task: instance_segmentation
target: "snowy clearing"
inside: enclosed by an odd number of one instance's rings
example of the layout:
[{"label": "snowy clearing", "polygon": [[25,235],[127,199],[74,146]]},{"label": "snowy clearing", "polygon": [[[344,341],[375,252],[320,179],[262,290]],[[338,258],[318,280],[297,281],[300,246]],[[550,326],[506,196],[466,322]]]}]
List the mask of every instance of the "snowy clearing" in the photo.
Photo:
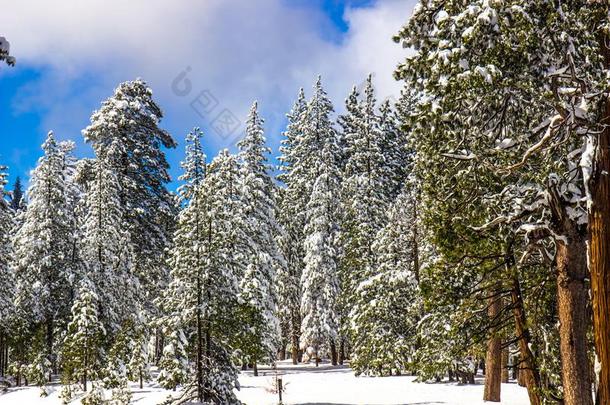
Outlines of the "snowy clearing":
[{"label": "snowy clearing", "polygon": [[[482,379],[475,385],[461,385],[446,382],[431,384],[415,383],[412,376],[389,377],[381,378],[356,377],[348,367],[334,367],[324,364],[317,368],[312,365],[293,366],[289,361],[279,362],[278,371],[282,376],[286,389],[284,395],[284,404],[289,405],[417,405],[429,404],[464,405],[484,404]],[[239,378],[242,388],[238,395],[239,399],[248,405],[277,405],[277,394],[270,393],[274,379],[274,371],[262,367],[258,377],[254,377],[251,371],[243,372]],[[39,398],[40,391],[37,387],[15,388],[0,396],[0,404],[5,405],[22,405],[37,404],[48,405],[61,403],[58,397],[59,387],[51,387],[51,394],[45,398]],[[141,390],[136,385],[132,385],[133,395],[132,403],[151,405],[160,403],[170,395],[175,393],[150,385]],[[525,405],[529,403],[526,390],[515,383],[502,384],[502,404],[517,405]]]}]

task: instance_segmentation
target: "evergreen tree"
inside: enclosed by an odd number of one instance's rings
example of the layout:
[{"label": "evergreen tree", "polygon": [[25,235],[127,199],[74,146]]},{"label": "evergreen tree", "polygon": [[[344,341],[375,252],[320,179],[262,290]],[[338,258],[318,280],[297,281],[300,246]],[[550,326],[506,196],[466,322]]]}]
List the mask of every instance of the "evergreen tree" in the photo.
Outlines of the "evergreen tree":
[{"label": "evergreen tree", "polygon": [[86,278],[80,282],[77,296],[72,307],[72,318],[68,326],[62,354],[64,371],[66,380],[70,382],[80,380],[83,385],[83,390],[87,392],[87,382],[98,378],[102,369],[103,350],[101,346],[106,332],[103,325],[98,316],[99,298],[92,283]]},{"label": "evergreen tree", "polygon": [[240,298],[243,303],[242,313],[245,330],[240,347],[247,362],[255,365],[261,361],[275,361],[279,334],[279,326],[277,318],[277,301],[275,281],[277,269],[284,265],[283,258],[277,245],[275,237],[278,233],[279,226],[276,221],[275,185],[269,173],[268,156],[270,150],[265,145],[265,139],[263,131],[263,121],[259,115],[256,101],[249,112],[245,136],[238,144],[239,149],[241,192],[246,239],[248,244],[245,260],[246,267],[240,285]]},{"label": "evergreen tree", "polygon": [[134,304],[139,297],[139,284],[132,271],[132,248],[130,235],[123,225],[123,208],[121,204],[120,186],[117,175],[107,164],[104,160],[97,159],[93,162],[95,177],[89,184],[89,188],[86,197],[86,214],[83,223],[82,257],[86,265],[90,280],[98,292],[100,300],[100,308],[99,319],[104,324],[109,339],[106,343],[112,345],[112,340],[131,316]]},{"label": "evergreen tree", "polygon": [[288,341],[289,339],[293,364],[297,364],[301,321],[300,307],[301,295],[301,286],[300,282],[303,267],[304,217],[307,196],[306,192],[307,186],[303,181],[303,175],[306,168],[303,164],[305,153],[302,143],[302,130],[306,116],[307,105],[303,89],[300,89],[297,99],[291,111],[287,116],[288,123],[280,149],[282,154],[279,158],[281,163],[278,178],[287,186],[279,190],[278,219],[283,231],[278,243],[286,262],[285,272],[278,272],[277,284],[280,315]]},{"label": "evergreen tree", "polygon": [[[388,205],[389,196],[384,195],[385,160],[380,145],[382,138],[380,119],[375,110],[376,104],[371,75],[366,80],[365,99],[360,101],[357,108],[354,104],[355,90],[347,100],[348,114],[351,109],[355,114],[343,118],[343,127],[351,132],[347,132],[343,135],[348,151],[348,158],[343,176],[341,196],[343,214],[341,220],[341,243],[343,250],[341,256],[340,269],[341,291],[340,306],[345,320],[354,303],[356,287],[365,279],[365,274],[375,266],[375,258],[372,246],[375,235],[385,222],[385,212]],[[344,321],[342,325],[345,332],[349,334],[349,325]]]},{"label": "evergreen tree", "polygon": [[37,364],[35,368],[39,371],[37,381],[42,384],[43,377],[52,371],[46,367],[56,367],[55,333],[57,325],[67,321],[71,302],[71,291],[69,287],[74,277],[71,254],[76,233],[73,207],[71,203],[72,180],[69,154],[71,148],[58,143],[50,131],[43,146],[44,154],[33,171],[28,192],[29,206],[20,218],[22,225],[16,233],[13,243],[16,259],[16,278],[17,282],[16,303],[17,307],[32,328],[37,329],[36,343],[30,342],[30,354]]},{"label": "evergreen tree", "polygon": [[350,364],[357,374],[382,375],[391,374],[393,370],[400,372],[406,370],[412,361],[416,342],[416,328],[422,311],[417,278],[417,251],[415,244],[419,243],[414,234],[418,224],[414,215],[416,203],[412,189],[406,187],[389,210],[387,225],[378,232],[373,247],[378,263],[365,274],[365,278],[356,289],[355,305],[350,312],[350,320],[353,333],[353,357]]},{"label": "evergreen tree", "polygon": [[[318,366],[321,352],[325,349],[335,350],[334,343],[338,334],[338,319],[336,306],[339,290],[339,286],[337,274],[337,259],[334,244],[334,233],[336,233],[336,222],[334,215],[337,202],[337,178],[325,166],[315,183],[311,198],[307,206],[307,216],[305,248],[305,268],[302,276],[303,294],[301,308],[303,315],[301,345],[303,349],[313,349],[312,353],[315,357],[316,366]],[[336,362],[336,356],[332,356],[333,363]]]},{"label": "evergreen tree", "polygon": [[15,318],[14,298],[15,294],[15,280],[12,265],[12,255],[11,236],[13,232],[14,224],[14,214],[9,204],[6,199],[7,193],[5,189],[7,181],[6,167],[0,165],[0,375],[5,375],[7,362],[6,354],[8,353],[9,337]]},{"label": "evergreen tree", "polygon": [[[159,303],[165,315],[158,322],[169,336],[172,330],[178,332],[168,341],[161,362],[168,368],[162,371],[161,381],[169,387],[184,383],[184,391],[180,400],[196,399],[206,403],[238,403],[232,388],[238,386],[236,371],[230,359],[231,339],[236,333],[233,316],[236,312],[238,289],[237,277],[239,273],[235,248],[237,234],[236,203],[238,175],[237,160],[224,150],[209,166],[204,166],[205,160],[199,139],[201,135],[196,129],[188,138],[190,145],[184,162],[186,187],[180,188],[183,207],[179,215],[171,256],[171,281]],[[185,368],[185,353],[194,353],[195,361],[194,367]]]},{"label": "evergreen tree", "polygon": [[22,209],[25,205],[24,194],[22,185],[21,180],[18,175],[13,186],[13,190],[11,194],[10,207],[15,211]]},{"label": "evergreen tree", "polygon": [[171,224],[174,213],[172,198],[165,185],[170,181],[168,167],[163,148],[175,148],[175,142],[167,132],[159,127],[159,122],[163,117],[161,110],[152,98],[152,91],[141,79],[121,83],[112,97],[103,102],[101,108],[92,115],[90,124],[83,132],[86,141],[92,145],[97,159],[102,162],[105,168],[113,172],[117,182],[121,212],[121,221],[129,235],[134,254],[133,273],[138,277],[146,295],[144,302],[149,302],[157,296],[167,279],[167,271],[165,265],[165,251],[171,231]]}]

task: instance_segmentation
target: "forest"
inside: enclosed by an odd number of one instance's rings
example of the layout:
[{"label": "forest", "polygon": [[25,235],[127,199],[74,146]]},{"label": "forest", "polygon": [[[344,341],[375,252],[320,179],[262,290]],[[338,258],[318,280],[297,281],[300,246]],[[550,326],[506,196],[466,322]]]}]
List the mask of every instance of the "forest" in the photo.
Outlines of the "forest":
[{"label": "forest", "polygon": [[[62,402],[131,404],[130,383],[154,383],[167,390],[167,403],[238,404],[239,373],[273,367],[278,362],[348,365],[359,379],[411,375],[421,384],[448,381],[468,385],[484,374],[483,401],[501,402],[503,384],[513,380],[526,390],[530,404],[610,405],[610,19],[610,4],[603,1],[421,0],[393,40],[407,50],[393,75],[404,86],[399,100],[378,99],[372,74],[338,103],[327,95],[322,77],[313,78],[313,87],[297,90],[278,152],[270,150],[258,102],[252,102],[243,136],[234,147],[206,157],[206,135],[196,126],[188,135],[172,135],[162,128],[163,111],[144,80],[125,81],[93,112],[81,135],[95,156],[76,157],[74,141],[61,141],[50,131],[27,182],[8,185],[5,165],[0,174],[0,387],[38,386],[44,398],[51,383],[60,383]],[[178,139],[186,139],[178,189],[172,190],[166,151],[178,147]],[[4,70],[16,64],[6,39],[0,37],[0,61]]]}]

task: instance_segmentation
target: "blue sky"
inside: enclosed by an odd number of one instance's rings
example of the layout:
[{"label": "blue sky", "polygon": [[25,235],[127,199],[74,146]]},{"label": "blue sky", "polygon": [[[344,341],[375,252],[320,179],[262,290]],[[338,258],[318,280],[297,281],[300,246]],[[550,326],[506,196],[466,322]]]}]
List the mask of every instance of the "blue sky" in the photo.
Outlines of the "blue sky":
[{"label": "blue sky", "polygon": [[[242,123],[252,102],[256,99],[266,120],[266,135],[275,157],[286,115],[301,85],[308,93],[316,77],[320,73],[337,110],[341,112],[343,100],[352,86],[360,84],[368,73],[374,74],[380,98],[397,97],[400,87],[391,77],[392,69],[407,53],[391,41],[391,37],[409,17],[413,2],[409,0],[370,0],[350,1],[328,0],[219,0],[170,2],[166,0],[105,0],[40,2],[36,0],[5,3],[0,18],[1,33],[11,42],[11,54],[18,59],[15,67],[0,66],[0,164],[8,164],[11,184],[17,174],[26,179],[40,155],[40,145],[50,129],[61,139],[71,139],[77,142],[77,156],[91,156],[91,150],[83,141],[80,131],[87,126],[91,114],[120,82],[140,77],[147,81],[166,115],[160,124],[179,141],[178,150],[167,151],[174,179],[179,174],[184,135],[194,126],[200,126],[206,134],[206,152],[212,157],[221,148],[232,147],[243,131]],[[236,125],[228,129],[217,126],[223,117],[234,118]]]}]

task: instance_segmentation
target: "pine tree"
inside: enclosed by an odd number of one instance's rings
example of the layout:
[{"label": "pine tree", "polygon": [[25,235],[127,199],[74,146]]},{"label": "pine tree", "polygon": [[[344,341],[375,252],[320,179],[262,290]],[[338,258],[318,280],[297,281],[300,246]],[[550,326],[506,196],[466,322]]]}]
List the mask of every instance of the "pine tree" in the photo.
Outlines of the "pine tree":
[{"label": "pine tree", "polygon": [[42,376],[51,372],[46,366],[56,367],[55,335],[57,323],[65,322],[69,316],[71,300],[70,284],[74,277],[71,254],[76,234],[73,208],[71,202],[71,185],[70,146],[58,144],[51,131],[43,145],[44,154],[33,171],[28,192],[29,207],[21,216],[22,225],[16,233],[13,243],[16,259],[16,278],[17,282],[16,305],[32,328],[41,332],[36,335],[38,342],[30,345],[32,349],[31,354],[38,364],[35,368],[39,371],[37,381],[42,384]]},{"label": "pine tree", "polygon": [[383,190],[382,194],[388,203],[392,203],[398,196],[402,190],[412,164],[412,153],[409,148],[405,130],[400,128],[399,118],[396,111],[392,107],[389,100],[385,100],[380,106],[379,115],[379,127],[381,134],[381,138],[379,142],[380,151],[384,159],[381,166]]},{"label": "pine tree", "polygon": [[185,347],[188,345],[187,339],[182,330],[174,329],[166,334],[166,345],[164,346],[162,356],[159,362],[160,371],[157,380],[162,387],[175,390],[178,386],[188,382],[190,373],[189,357]]},{"label": "pine tree", "polygon": [[379,231],[375,239],[373,249],[377,258],[377,265],[365,273],[365,278],[358,286],[355,292],[355,304],[350,313],[351,328],[353,332],[353,357],[350,364],[357,374],[382,375],[391,374],[393,370],[400,372],[406,370],[412,361],[416,343],[417,325],[422,312],[422,304],[417,283],[417,250],[416,246],[419,242],[414,234],[418,224],[414,214],[416,201],[412,189],[406,187],[389,210],[387,225]]},{"label": "pine tree", "polygon": [[72,308],[72,318],[68,326],[62,354],[64,371],[67,381],[81,380],[83,386],[83,390],[87,392],[87,382],[98,378],[102,368],[103,350],[101,346],[106,331],[98,316],[99,298],[92,283],[86,278],[81,280],[76,299]]},{"label": "pine tree", "polygon": [[[565,403],[591,403],[588,363],[586,312],[588,294],[585,284],[568,286],[560,280],[587,278],[587,261],[590,269],[596,346],[601,365],[600,403],[610,402],[610,332],[606,297],[610,290],[608,280],[608,221],[610,209],[607,176],[599,175],[610,168],[610,156],[606,152],[610,133],[604,124],[608,113],[606,97],[597,91],[606,84],[605,73],[609,64],[605,24],[609,4],[602,2],[554,4],[541,1],[488,2],[470,1],[462,3],[423,2],[396,38],[417,51],[396,70],[396,77],[407,81],[408,85],[422,94],[420,123],[428,130],[417,129],[430,177],[438,176],[440,166],[455,167],[451,189],[461,191],[454,196],[435,179],[423,190],[440,192],[438,200],[452,200],[458,208],[466,201],[462,188],[472,189],[470,205],[476,207],[475,196],[489,192],[484,201],[499,207],[500,215],[495,215],[496,207],[489,209],[491,218],[479,218],[480,222],[499,225],[508,240],[520,238],[511,236],[514,227],[527,234],[522,246],[504,242],[513,251],[522,249],[527,252],[544,237],[558,250],[545,252],[556,258],[558,312],[560,319]],[[540,382],[526,335],[518,333],[531,403],[542,403]],[[514,313],[517,329],[528,328],[522,308]],[[488,185],[501,170],[498,183],[507,189],[498,191]],[[510,202],[512,209],[503,211],[498,199],[509,196],[502,203]],[[465,177],[471,182],[476,178],[478,190],[466,184]],[[514,272],[514,260],[510,259],[506,273]],[[589,238],[589,258],[582,254]],[[513,286],[530,280],[518,280],[513,275]],[[565,31],[566,23],[574,28]]]},{"label": "pine tree", "polygon": [[168,167],[163,148],[173,148],[177,145],[168,133],[158,126],[163,115],[159,107],[152,98],[152,91],[141,79],[121,83],[112,97],[103,102],[101,108],[92,115],[90,124],[83,132],[85,140],[92,145],[96,158],[103,163],[105,168],[113,172],[117,180],[121,210],[121,220],[130,236],[130,241],[134,251],[133,272],[138,277],[146,295],[144,302],[149,302],[157,296],[167,279],[167,273],[164,256],[171,230],[171,224],[174,213],[172,198],[165,185],[170,181]]},{"label": "pine tree", "polygon": [[110,339],[107,343],[112,345],[112,339],[121,328],[124,322],[130,318],[134,304],[139,297],[139,284],[132,271],[132,248],[130,235],[125,228],[122,221],[124,212],[121,203],[120,185],[116,174],[107,164],[104,160],[96,159],[93,164],[94,179],[88,184],[89,188],[86,195],[86,213],[83,225],[83,239],[81,243],[82,256],[87,268],[90,280],[98,292],[100,299],[100,311],[99,316],[104,325]]},{"label": "pine tree", "polygon": [[[327,167],[323,167],[322,172],[315,183],[311,197],[307,207],[307,216],[305,248],[305,268],[302,276],[303,294],[301,308],[303,316],[301,342],[301,349],[312,349],[318,367],[321,352],[325,349],[334,350],[334,343],[338,335],[338,320],[336,302],[339,292],[336,251],[334,245],[334,236],[336,229],[335,211],[338,199],[337,195],[338,187],[336,173],[332,173]],[[332,356],[334,363],[337,356]]]},{"label": "pine tree", "polygon": [[23,188],[21,183],[21,179],[18,175],[13,186],[13,190],[11,194],[10,207],[15,211],[21,210],[25,205]]},{"label": "pine tree", "polygon": [[241,201],[243,210],[246,238],[248,245],[245,259],[246,267],[240,285],[240,298],[243,303],[241,312],[245,329],[240,347],[247,362],[255,365],[261,361],[275,361],[279,334],[279,326],[277,318],[277,301],[275,281],[277,269],[285,264],[275,238],[278,233],[279,226],[276,221],[275,185],[270,175],[267,155],[271,152],[265,145],[265,139],[262,126],[263,122],[258,113],[256,101],[252,107],[248,116],[245,136],[239,143]]},{"label": "pine tree", "polygon": [[15,317],[14,299],[15,293],[15,280],[12,265],[12,254],[11,237],[14,226],[14,214],[9,204],[6,199],[7,193],[5,189],[7,181],[6,167],[0,165],[0,375],[5,375],[8,360],[6,356],[8,354],[9,336]]},{"label": "pine tree", "polygon": [[[184,331],[185,341],[181,332],[172,336],[164,350],[162,362],[168,368],[163,370],[161,382],[171,387],[184,382],[185,387],[181,400],[195,399],[207,403],[238,403],[232,389],[238,385],[236,372],[229,355],[232,349],[229,344],[236,331],[233,318],[237,305],[238,284],[237,253],[235,249],[237,234],[236,203],[238,176],[238,166],[235,158],[224,151],[209,165],[205,165],[205,159],[199,138],[202,134],[196,129],[188,138],[187,156],[183,164],[186,173],[182,178],[187,184],[181,188],[182,209],[179,215],[171,256],[171,282],[159,302],[164,314],[158,321],[167,335],[174,331]],[[196,353],[194,368],[186,368],[184,353]]]},{"label": "pine tree", "polygon": [[345,333],[349,335],[349,326],[346,321],[347,314],[353,305],[357,286],[365,277],[365,273],[375,266],[375,258],[372,246],[374,237],[385,222],[385,212],[388,205],[389,196],[383,194],[384,188],[385,161],[380,145],[382,138],[380,119],[375,110],[376,106],[372,77],[370,75],[366,80],[365,98],[355,107],[355,91],[348,99],[348,111],[353,110],[355,114],[343,118],[343,127],[352,131],[342,134],[348,150],[348,158],[343,176],[341,196],[343,214],[341,220],[341,244],[343,249],[340,266],[341,293],[340,306],[344,321],[342,327]]},{"label": "pine tree", "polygon": [[306,188],[302,178],[306,168],[303,164],[305,152],[301,144],[302,136],[302,130],[306,116],[307,105],[303,89],[300,89],[297,99],[291,111],[287,116],[288,123],[280,149],[282,154],[279,158],[281,163],[278,178],[287,186],[279,191],[278,213],[277,217],[283,231],[279,240],[278,244],[286,261],[285,271],[278,272],[277,287],[281,321],[290,344],[293,364],[297,364],[298,360],[299,341],[301,322],[300,306],[301,296],[301,286],[300,282],[303,266],[304,216],[307,199]]}]

